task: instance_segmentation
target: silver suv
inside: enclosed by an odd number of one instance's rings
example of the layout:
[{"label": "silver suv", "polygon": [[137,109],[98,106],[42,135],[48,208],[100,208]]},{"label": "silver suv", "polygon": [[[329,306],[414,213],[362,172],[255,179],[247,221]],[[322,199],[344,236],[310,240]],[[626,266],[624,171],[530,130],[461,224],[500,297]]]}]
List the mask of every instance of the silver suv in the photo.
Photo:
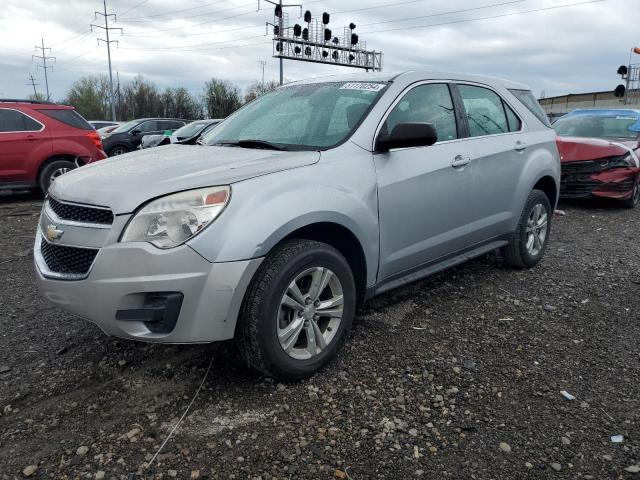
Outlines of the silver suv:
[{"label": "silver suv", "polygon": [[286,85],[244,106],[204,137],[201,145],[178,145],[136,152],[86,166],[62,176],[51,186],[41,214],[34,250],[38,284],[45,297],[59,307],[96,323],[107,334],[136,340],[171,343],[220,341],[235,338],[247,363],[275,378],[296,379],[309,376],[334,356],[347,337],[357,307],[370,297],[496,249],[501,249],[507,263],[520,268],[534,267],[544,255],[559,188],[560,164],[553,131],[526,85],[470,75],[407,72],[399,75],[379,74],[323,78]]}]

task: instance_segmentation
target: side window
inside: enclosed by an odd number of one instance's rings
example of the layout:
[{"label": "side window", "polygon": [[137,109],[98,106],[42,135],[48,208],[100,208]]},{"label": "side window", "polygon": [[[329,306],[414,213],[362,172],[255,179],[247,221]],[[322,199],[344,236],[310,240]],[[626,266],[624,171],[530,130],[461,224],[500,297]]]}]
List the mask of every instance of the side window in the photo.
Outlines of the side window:
[{"label": "side window", "polygon": [[503,105],[505,110],[508,122],[509,132],[518,132],[521,128],[521,121],[512,109],[503,101]]},{"label": "side window", "polygon": [[398,123],[413,122],[424,122],[433,124],[438,134],[438,141],[452,140],[458,138],[458,134],[454,108],[450,93],[447,84],[424,84],[416,87],[409,91],[392,110],[380,132],[388,135]]},{"label": "side window", "polygon": [[184,124],[183,122],[176,121],[166,120],[164,121],[158,121],[159,125],[159,130],[175,130],[185,125]]},{"label": "side window", "polygon": [[157,131],[159,130],[157,121],[146,121],[134,129],[134,130],[138,130],[142,133],[147,133]]},{"label": "side window", "polygon": [[504,104],[500,96],[494,92],[486,88],[467,85],[459,85],[459,89],[466,112],[469,124],[470,136],[473,137],[505,133],[510,131]]},{"label": "side window", "polygon": [[16,132],[35,131],[39,131],[42,129],[42,125],[19,111],[10,109],[0,109],[0,132]]}]

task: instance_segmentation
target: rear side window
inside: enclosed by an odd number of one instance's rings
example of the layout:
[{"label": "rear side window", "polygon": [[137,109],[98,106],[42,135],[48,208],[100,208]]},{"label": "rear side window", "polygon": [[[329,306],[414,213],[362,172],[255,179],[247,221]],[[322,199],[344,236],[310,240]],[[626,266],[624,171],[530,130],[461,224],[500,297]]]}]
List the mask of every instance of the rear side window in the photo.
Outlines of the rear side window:
[{"label": "rear side window", "polygon": [[184,126],[184,122],[168,120],[163,120],[165,121],[158,121],[159,125],[159,130],[175,130],[183,126]]},{"label": "rear side window", "polygon": [[535,98],[531,91],[527,90],[510,89],[509,91],[541,121],[545,125],[549,127],[551,126],[549,121],[544,111]]},{"label": "rear side window", "polygon": [[11,109],[0,109],[0,132],[16,132],[39,131],[44,127],[41,124],[19,111]]},{"label": "rear side window", "polygon": [[148,133],[155,132],[160,130],[162,129],[158,126],[158,122],[154,120],[150,120],[152,121],[146,121],[141,124],[132,131],[138,131],[142,133]]},{"label": "rear side window", "polygon": [[74,110],[66,109],[41,109],[39,112],[72,127],[84,130],[94,130],[94,127],[89,124],[83,117]]},{"label": "rear side window", "polygon": [[456,140],[458,136],[454,107],[448,86],[444,84],[425,84],[416,87],[409,91],[391,111],[381,130],[381,134],[390,134],[395,126],[400,123],[424,122],[433,124],[438,134],[438,141]]},{"label": "rear side window", "polygon": [[509,128],[509,132],[518,132],[521,128],[521,121],[512,109],[503,101],[503,104],[507,118]]},{"label": "rear side window", "polygon": [[466,112],[469,126],[470,136],[473,137],[500,134],[511,131],[507,116],[507,111],[501,97],[491,90],[486,88],[468,85],[458,85],[459,90]]}]

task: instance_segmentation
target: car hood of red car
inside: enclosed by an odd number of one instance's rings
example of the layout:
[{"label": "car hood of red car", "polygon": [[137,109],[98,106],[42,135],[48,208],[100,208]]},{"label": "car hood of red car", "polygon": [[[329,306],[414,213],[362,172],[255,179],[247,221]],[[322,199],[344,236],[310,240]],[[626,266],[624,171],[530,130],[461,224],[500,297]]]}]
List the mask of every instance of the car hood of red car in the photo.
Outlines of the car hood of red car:
[{"label": "car hood of red car", "polygon": [[593,160],[615,156],[624,155],[638,149],[638,141],[619,141],[594,138],[570,137],[557,137],[557,143],[562,163]]}]

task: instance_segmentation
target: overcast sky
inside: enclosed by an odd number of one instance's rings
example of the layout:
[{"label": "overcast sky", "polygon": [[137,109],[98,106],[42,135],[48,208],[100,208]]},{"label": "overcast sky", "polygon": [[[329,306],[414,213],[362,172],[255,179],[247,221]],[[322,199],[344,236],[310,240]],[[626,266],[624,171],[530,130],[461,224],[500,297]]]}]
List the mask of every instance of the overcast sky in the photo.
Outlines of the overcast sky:
[{"label": "overcast sky", "polygon": [[[547,9],[586,0],[309,0],[303,6],[319,17],[324,10],[332,14],[330,27],[336,32],[354,21],[361,39],[366,41],[368,48],[384,51],[384,71],[432,69],[486,74],[528,83],[537,96],[544,91],[547,96],[599,90],[613,90],[620,80],[615,73],[618,66],[628,62],[630,48],[640,44],[637,20],[640,16],[640,0],[609,0],[563,8]],[[231,80],[242,88],[261,78],[260,60],[266,61],[265,80],[278,79],[278,61],[272,57],[272,41],[265,34],[264,21],[273,20],[273,7],[262,0],[258,11],[258,0],[146,0],[107,0],[108,11],[119,14],[114,26],[124,28],[124,36],[112,31],[112,37],[119,40],[119,48],[112,48],[113,72],[119,72],[121,82],[140,74],[161,88],[183,86],[195,93],[200,93],[206,80],[215,77]],[[49,86],[53,100],[62,100],[73,81],[82,75],[108,73],[106,47],[96,43],[100,32],[90,33],[89,23],[102,23],[101,17],[94,21],[93,11],[102,9],[101,0],[1,0],[0,21],[0,98],[24,97],[33,92],[28,76],[32,73],[42,92],[45,87],[43,71],[31,57],[42,36],[57,60],[49,74]],[[285,78],[289,80],[352,71],[348,68],[289,61],[285,61]],[[298,8],[287,9],[292,23],[297,22]]]}]

